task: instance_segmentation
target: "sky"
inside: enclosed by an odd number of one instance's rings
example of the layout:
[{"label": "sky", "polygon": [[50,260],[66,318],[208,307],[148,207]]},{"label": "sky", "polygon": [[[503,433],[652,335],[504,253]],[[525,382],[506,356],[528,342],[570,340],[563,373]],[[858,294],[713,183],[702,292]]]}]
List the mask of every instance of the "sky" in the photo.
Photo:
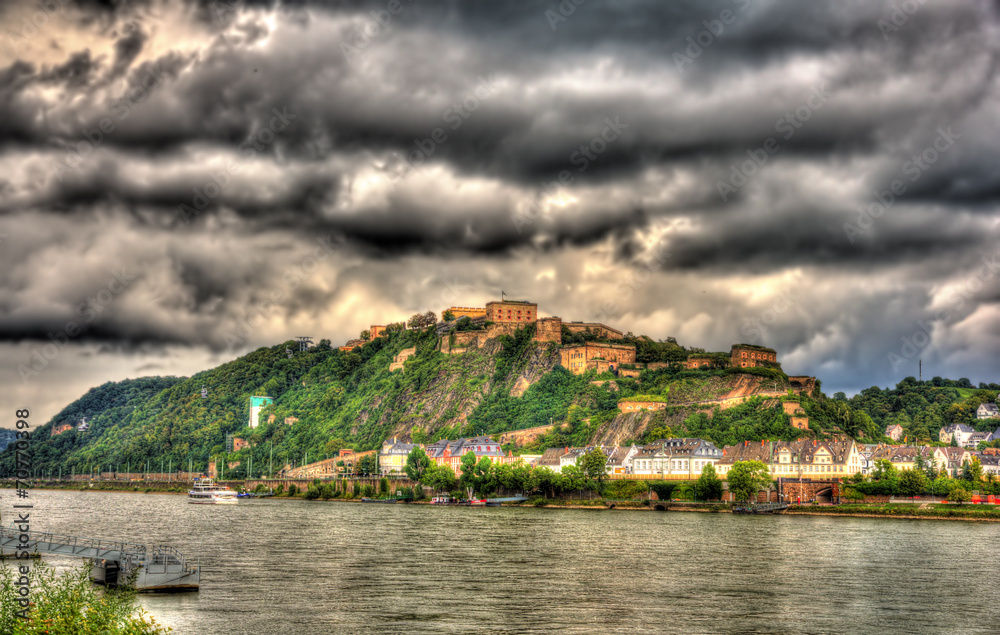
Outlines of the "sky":
[{"label": "sky", "polygon": [[818,376],[827,394],[891,386],[908,375],[938,376],[996,383],[1000,353],[1000,80],[1000,2],[953,0],[806,2],[772,0],[560,2],[148,0],[144,1],[48,0],[0,4],[0,384],[0,426],[13,427],[16,409],[29,408],[38,426],[94,385],[146,375],[187,375],[301,335],[340,344],[368,327],[451,306],[481,306],[502,294],[539,303],[539,314],[588,321],[712,351],[743,341],[775,348],[786,373]]}]

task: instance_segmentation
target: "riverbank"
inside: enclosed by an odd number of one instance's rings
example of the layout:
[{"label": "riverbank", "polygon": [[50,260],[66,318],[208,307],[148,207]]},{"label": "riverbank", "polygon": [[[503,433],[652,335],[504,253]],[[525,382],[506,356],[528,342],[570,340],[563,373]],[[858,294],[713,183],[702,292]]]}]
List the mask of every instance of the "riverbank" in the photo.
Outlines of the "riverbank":
[{"label": "riverbank", "polygon": [[867,518],[886,518],[977,521],[1000,522],[1000,507],[980,505],[927,504],[891,503],[893,504],[873,505],[847,504],[836,506],[813,507],[809,506],[792,506],[782,513],[788,515],[837,516]]},{"label": "riverbank", "polygon": [[[1000,522],[1000,506],[937,503],[931,504],[887,503],[883,504],[850,504],[817,506],[807,505],[793,505],[782,513],[786,515],[819,516],[837,516],[863,518],[894,518],[918,520],[950,520]],[[732,513],[729,505],[717,503],[701,503],[685,501],[670,501],[665,504],[657,501],[621,501],[594,499],[579,499],[563,500],[539,498],[504,506],[556,509],[687,512],[692,513]],[[29,484],[30,490],[133,493],[138,494],[162,494],[186,496],[191,485],[184,483],[113,483],[112,482],[61,483],[51,482]],[[316,498],[316,502],[362,503],[361,498],[332,498],[324,500]],[[284,495],[269,497],[270,500],[304,500],[300,491],[295,497]],[[407,504],[430,505],[429,498]],[[0,488],[14,488],[13,482],[2,482]],[[239,482],[226,483],[231,487],[239,487]]]}]

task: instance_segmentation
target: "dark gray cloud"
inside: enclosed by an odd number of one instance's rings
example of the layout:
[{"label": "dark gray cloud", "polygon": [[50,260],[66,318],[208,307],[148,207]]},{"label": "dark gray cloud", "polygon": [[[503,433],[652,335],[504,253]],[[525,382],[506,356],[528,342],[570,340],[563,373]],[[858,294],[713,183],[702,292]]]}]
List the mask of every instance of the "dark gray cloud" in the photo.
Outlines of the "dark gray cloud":
[{"label": "dark gray cloud", "polygon": [[[10,348],[3,371],[34,395],[47,376],[64,382],[93,356],[116,360],[108,377],[148,371],[183,372],[302,331],[346,339],[367,325],[454,303],[482,302],[513,286],[555,315],[609,321],[626,329],[715,349],[749,338],[777,347],[794,371],[826,374],[828,388],[857,389],[911,373],[890,359],[916,327],[948,306],[921,355],[944,374],[994,381],[990,359],[1000,346],[990,323],[1000,297],[996,279],[975,277],[997,245],[1000,147],[997,62],[1000,22],[996,3],[926,1],[909,15],[891,1],[824,4],[749,0],[586,2],[567,13],[568,3],[402,3],[399,14],[387,15],[387,2],[110,1],[74,0],[47,14],[38,29],[22,27],[37,8],[4,5],[0,17],[13,26],[0,59],[0,265],[9,273],[0,291],[0,345]],[[136,277],[74,335],[35,383],[23,384],[16,369],[63,330],[123,267]],[[789,288],[801,289],[792,307],[775,314],[773,306]],[[339,245],[315,263],[316,239],[328,236]]]}]

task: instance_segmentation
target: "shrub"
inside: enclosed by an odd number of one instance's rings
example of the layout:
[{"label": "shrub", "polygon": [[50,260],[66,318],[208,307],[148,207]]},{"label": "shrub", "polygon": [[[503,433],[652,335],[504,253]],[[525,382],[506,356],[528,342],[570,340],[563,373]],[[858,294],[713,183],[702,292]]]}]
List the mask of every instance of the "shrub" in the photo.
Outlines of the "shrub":
[{"label": "shrub", "polygon": [[276,489],[275,492],[275,496],[279,496],[283,495],[284,491],[284,484],[280,484]]},{"label": "shrub", "polygon": [[304,497],[307,500],[314,500],[320,498],[322,493],[320,488],[314,484],[310,484],[305,492]]},{"label": "shrub", "polygon": [[948,495],[947,500],[951,502],[957,502],[960,504],[971,500],[971,495],[968,491],[961,487],[955,487]]},{"label": "shrub", "polygon": [[847,500],[854,501],[859,501],[864,499],[865,495],[855,489],[849,488],[845,488],[842,494],[842,498]]},{"label": "shrub", "polygon": [[130,588],[108,589],[98,592],[90,580],[90,567],[86,565],[56,575],[55,570],[39,559],[30,564],[29,578],[32,606],[26,620],[19,617],[18,590],[15,582],[19,576],[14,567],[0,564],[0,632],[12,635],[35,633],[69,633],[85,635],[153,635],[167,632],[142,610],[134,606],[136,591]]},{"label": "shrub", "polygon": [[295,484],[291,484],[288,489],[288,496],[290,497],[294,497],[298,494],[298,489],[296,485]]},{"label": "shrub", "polygon": [[615,480],[610,483],[607,488],[607,496],[616,500],[634,499],[648,491],[646,485],[640,481],[628,480]]}]

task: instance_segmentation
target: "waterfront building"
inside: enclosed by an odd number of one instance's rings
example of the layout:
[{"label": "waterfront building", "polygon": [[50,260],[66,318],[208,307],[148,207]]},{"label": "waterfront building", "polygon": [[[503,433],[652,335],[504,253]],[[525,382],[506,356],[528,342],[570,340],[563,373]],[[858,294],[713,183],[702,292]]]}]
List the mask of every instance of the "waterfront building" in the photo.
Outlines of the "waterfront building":
[{"label": "waterfront building", "polygon": [[862,468],[861,458],[857,445],[853,439],[844,438],[835,440],[815,440],[801,439],[793,441],[763,441],[757,442],[747,441],[735,446],[726,446],[723,450],[723,456],[715,465],[720,476],[724,477],[736,462],[756,460],[768,465],[772,477],[816,479],[843,478],[860,472]]},{"label": "waterfront building", "polygon": [[560,471],[564,468],[570,466],[577,466],[578,460],[593,448],[591,447],[574,447],[569,449],[559,457],[559,469],[555,471]]},{"label": "waterfront building", "polygon": [[570,450],[568,448],[547,448],[543,453],[534,463],[534,467],[539,468],[546,468],[556,472],[561,471],[561,457]]},{"label": "waterfront building", "polygon": [[409,453],[415,448],[423,446],[412,443],[400,443],[396,437],[384,441],[381,450],[378,455],[379,471],[382,476],[393,475],[401,475],[405,473],[405,466]]},{"label": "waterfront building", "polygon": [[510,451],[505,455],[499,443],[485,436],[480,436],[452,441],[445,439],[426,446],[426,452],[428,456],[435,464],[450,466],[457,476],[461,475],[461,457],[471,451],[476,457],[477,461],[483,457],[490,458],[494,464],[516,463],[521,457],[514,457]]},{"label": "waterfront building", "polygon": [[934,469],[948,468],[949,460],[949,455],[945,452],[946,448],[937,447],[933,448],[926,446],[895,446],[885,445],[879,447],[872,455],[872,462],[882,459],[886,459],[896,468],[902,470],[915,469],[917,453],[923,458],[925,465],[933,464]]},{"label": "waterfront building", "polygon": [[724,454],[711,442],[695,438],[676,438],[674,439],[661,439],[643,447],[631,458],[632,474],[684,476],[697,479],[706,465],[717,463]]},{"label": "waterfront building", "polygon": [[639,453],[639,449],[634,443],[629,447],[614,447],[608,455],[607,464],[607,474],[630,474],[632,467],[632,460]]}]

